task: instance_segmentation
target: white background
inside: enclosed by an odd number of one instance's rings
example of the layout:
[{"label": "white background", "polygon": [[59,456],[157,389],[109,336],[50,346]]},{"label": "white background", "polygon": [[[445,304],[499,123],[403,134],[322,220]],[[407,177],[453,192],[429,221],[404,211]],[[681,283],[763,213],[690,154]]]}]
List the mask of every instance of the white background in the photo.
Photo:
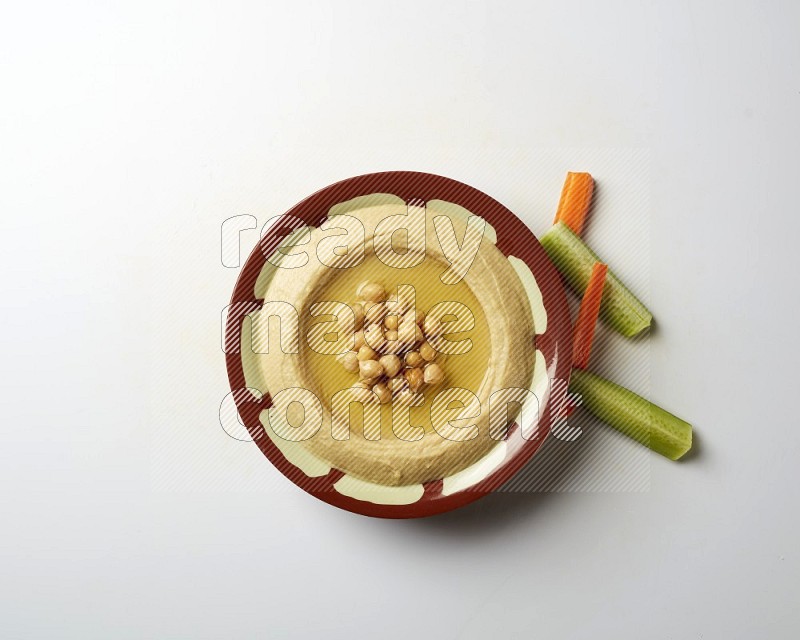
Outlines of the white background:
[{"label": "white background", "polygon": [[[799,634],[797,456],[800,438],[796,416],[798,179],[800,136],[800,11],[795,3],[456,2],[434,3],[140,3],[6,3],[0,23],[0,217],[2,221],[3,445],[0,449],[0,635],[9,638],[433,637],[450,638],[793,638]],[[323,185],[353,175],[387,168],[439,172],[482,189],[516,211],[537,234],[547,229],[567,169],[596,173],[602,200],[588,237],[648,301],[659,327],[632,357],[646,360],[651,398],[694,423],[700,447],[685,463],[649,457],[647,491],[502,493],[454,513],[422,521],[379,521],[348,514],[311,499],[278,476],[253,445],[237,443],[220,434],[215,412],[227,387],[219,341],[219,316],[237,275],[219,264],[219,225],[229,215],[253,214],[262,222]],[[590,421],[582,458],[591,461],[594,442],[627,444]],[[617,343],[605,334],[596,358],[609,371]]]}]

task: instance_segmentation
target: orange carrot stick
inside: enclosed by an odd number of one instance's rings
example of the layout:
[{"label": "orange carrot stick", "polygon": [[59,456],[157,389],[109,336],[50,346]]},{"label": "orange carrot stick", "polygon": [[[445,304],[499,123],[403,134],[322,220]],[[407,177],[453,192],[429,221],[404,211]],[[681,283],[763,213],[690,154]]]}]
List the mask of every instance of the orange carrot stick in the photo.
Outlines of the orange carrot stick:
[{"label": "orange carrot stick", "polygon": [[589,210],[593,192],[594,182],[592,176],[588,173],[582,173],[568,172],[562,191],[561,197],[554,222],[562,221],[567,225],[579,236],[582,232]]},{"label": "orange carrot stick", "polygon": [[580,307],[574,329],[573,348],[573,366],[584,370],[588,366],[595,330],[600,309],[604,285],[608,268],[606,264],[596,262],[594,266],[583,298]]}]

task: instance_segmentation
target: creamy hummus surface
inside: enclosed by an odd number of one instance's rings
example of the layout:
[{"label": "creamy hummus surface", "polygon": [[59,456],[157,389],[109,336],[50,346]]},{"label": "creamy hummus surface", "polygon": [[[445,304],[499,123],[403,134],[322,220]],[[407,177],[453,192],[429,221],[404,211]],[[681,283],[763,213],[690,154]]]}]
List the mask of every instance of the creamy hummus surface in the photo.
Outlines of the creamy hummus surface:
[{"label": "creamy hummus surface", "polygon": [[[299,442],[307,451],[353,477],[383,485],[408,485],[443,478],[463,470],[488,453],[500,438],[497,415],[503,416],[503,426],[514,420],[520,409],[517,402],[502,403],[504,388],[530,389],[534,363],[533,318],[526,292],[509,260],[494,246],[492,227],[477,225],[468,212],[452,205],[409,207],[396,197],[359,199],[362,206],[341,207],[318,228],[306,228],[293,234],[265,267],[254,292],[266,302],[263,310],[253,315],[251,330],[242,334],[252,340],[252,377],[275,403],[264,426],[273,436]],[[360,395],[345,405],[346,427],[331,401],[338,392],[349,390],[360,377],[343,369],[338,355],[311,346],[313,336],[326,342],[327,351],[347,351],[353,325],[337,324],[336,302],[352,305],[361,282],[378,282],[390,292],[405,284],[413,286],[415,307],[426,313],[437,304],[453,302],[470,311],[467,321],[456,313],[444,318],[460,331],[451,331],[446,338],[463,346],[442,354],[437,362],[446,373],[445,380],[422,389],[413,406],[394,397],[390,402],[376,403],[372,413],[359,403]],[[368,415],[379,415],[379,429],[364,427]],[[298,312],[294,321],[282,303],[287,303]],[[504,410],[490,412],[490,398]],[[410,229],[400,228],[413,217]],[[387,245],[395,251],[387,259]]]}]

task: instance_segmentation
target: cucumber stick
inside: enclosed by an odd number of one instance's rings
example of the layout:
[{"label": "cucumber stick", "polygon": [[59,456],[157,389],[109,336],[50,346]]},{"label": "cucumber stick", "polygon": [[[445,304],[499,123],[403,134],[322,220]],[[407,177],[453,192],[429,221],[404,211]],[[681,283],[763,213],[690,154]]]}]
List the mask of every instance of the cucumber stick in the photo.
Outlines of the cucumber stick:
[{"label": "cucumber stick", "polygon": [[[582,297],[586,289],[594,264],[602,261],[564,222],[558,222],[540,238],[540,242],[548,255],[573,291]],[[606,280],[601,307],[601,316],[612,328],[626,337],[633,337],[648,328],[652,321],[652,314],[624,285],[609,269]]]},{"label": "cucumber stick", "polygon": [[573,369],[570,384],[570,391],[580,394],[582,398],[582,406],[602,421],[660,454],[672,460],[677,460],[692,447],[692,426],[634,393],[596,375],[580,369]]}]

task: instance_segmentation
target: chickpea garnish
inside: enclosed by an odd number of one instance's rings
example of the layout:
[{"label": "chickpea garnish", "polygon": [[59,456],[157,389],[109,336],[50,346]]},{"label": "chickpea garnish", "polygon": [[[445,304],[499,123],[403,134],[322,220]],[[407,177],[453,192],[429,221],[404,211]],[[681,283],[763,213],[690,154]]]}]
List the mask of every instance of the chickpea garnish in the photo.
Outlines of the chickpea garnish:
[{"label": "chickpea garnish", "polygon": [[418,351],[411,351],[406,354],[405,359],[405,364],[410,367],[420,367],[425,364],[425,360],[422,357]]},{"label": "chickpea garnish", "polygon": [[386,340],[380,325],[374,324],[369,327],[365,332],[365,343],[375,350],[380,350],[384,347]]},{"label": "chickpea garnish", "polygon": [[424,374],[422,368],[409,368],[405,370],[405,376],[410,388],[413,392],[417,392],[424,383]]},{"label": "chickpea garnish", "polygon": [[388,402],[394,397],[416,402],[421,398],[420,390],[426,385],[437,385],[442,383],[446,376],[442,366],[433,362],[439,355],[427,339],[441,329],[441,324],[433,318],[428,318],[423,310],[410,307],[411,300],[400,300],[387,303],[387,290],[378,282],[366,281],[359,286],[356,293],[359,300],[351,305],[355,318],[354,348],[336,357],[348,373],[358,374],[359,379],[352,388],[369,389],[376,393],[382,405]]},{"label": "chickpea garnish", "polygon": [[358,361],[374,360],[378,358],[377,352],[367,345],[364,345],[358,350],[357,357]]},{"label": "chickpea garnish", "polygon": [[376,360],[362,360],[359,365],[359,373],[362,379],[377,378],[384,374],[383,366]]},{"label": "chickpea garnish", "polygon": [[378,283],[372,282],[364,282],[359,287],[357,291],[357,295],[364,300],[370,302],[382,302],[386,300],[386,292],[383,286]]},{"label": "chickpea garnish", "polygon": [[437,354],[436,352],[430,344],[425,341],[420,347],[419,352],[422,358],[427,361],[430,362],[436,358]]},{"label": "chickpea garnish", "polygon": [[349,351],[342,355],[341,360],[343,366],[345,370],[351,373],[355,373],[359,371],[359,365],[358,354],[354,351]]},{"label": "chickpea garnish", "polygon": [[381,404],[385,404],[389,402],[392,397],[392,393],[389,389],[386,384],[379,382],[372,389],[374,393],[376,393]]},{"label": "chickpea garnish", "polygon": [[398,393],[408,388],[408,383],[404,375],[398,375],[391,378],[388,382],[388,386],[392,393]]},{"label": "chickpea garnish", "polygon": [[443,382],[445,375],[441,366],[435,363],[429,363],[424,369],[423,379],[426,384],[436,385]]},{"label": "chickpea garnish", "polygon": [[378,325],[382,324],[385,320],[387,312],[386,307],[384,303],[371,303],[366,306],[365,311],[365,323],[371,325],[378,324]]},{"label": "chickpea garnish", "polygon": [[361,303],[357,302],[351,305],[355,318],[355,328],[360,330],[363,326],[365,317],[365,312],[364,307]]},{"label": "chickpea garnish", "polygon": [[402,367],[402,363],[399,357],[394,354],[388,354],[380,357],[379,362],[383,366],[385,374],[390,378],[392,378],[398,374]]}]

